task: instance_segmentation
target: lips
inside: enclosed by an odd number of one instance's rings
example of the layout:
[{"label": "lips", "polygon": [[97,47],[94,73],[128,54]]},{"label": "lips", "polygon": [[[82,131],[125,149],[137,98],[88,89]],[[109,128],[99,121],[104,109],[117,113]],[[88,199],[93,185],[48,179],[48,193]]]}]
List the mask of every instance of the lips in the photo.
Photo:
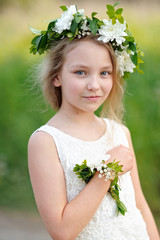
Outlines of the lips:
[{"label": "lips", "polygon": [[85,96],[82,98],[86,98],[84,99],[91,101],[95,101],[99,100],[101,96]]}]

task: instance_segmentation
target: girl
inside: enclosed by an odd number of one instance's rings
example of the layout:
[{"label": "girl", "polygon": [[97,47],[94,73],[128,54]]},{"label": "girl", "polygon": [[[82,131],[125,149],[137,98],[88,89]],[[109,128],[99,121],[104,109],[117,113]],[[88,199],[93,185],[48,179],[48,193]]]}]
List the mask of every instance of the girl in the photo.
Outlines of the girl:
[{"label": "girl", "polygon": [[[139,65],[130,59],[129,51],[135,57],[138,53],[134,39],[129,39],[126,25],[121,14],[122,10],[115,10],[115,6],[107,5],[108,14],[111,18],[110,10],[115,14],[114,19],[100,21],[92,13],[92,19],[85,17],[83,10],[77,11],[76,6],[66,7],[61,7],[64,11],[61,18],[54,21],[49,24],[47,31],[41,33],[32,40],[31,52],[40,54],[49,49],[47,57],[41,68],[42,89],[52,107],[58,109],[57,113],[43,126],[36,130],[30,138],[28,148],[28,159],[30,176],[37,206],[41,216],[50,235],[55,240],[71,240],[75,239],[88,240],[96,239],[101,240],[145,240],[150,239],[159,240],[158,232],[152,215],[141,190],[133,147],[129,131],[126,127],[119,123],[122,115],[122,106],[121,101],[123,93],[123,82],[126,72],[131,72]],[[76,164],[81,164],[85,158],[90,165],[101,163],[104,159],[106,164],[111,163],[116,159],[122,167],[123,172],[119,172],[120,197],[127,207],[126,215],[119,214],[117,217],[117,210],[116,201],[110,196],[109,190],[113,179],[100,178],[98,169],[87,185],[72,171]],[[107,118],[97,117],[94,112],[102,105],[107,112]],[[31,29],[34,33],[38,31]]]}]

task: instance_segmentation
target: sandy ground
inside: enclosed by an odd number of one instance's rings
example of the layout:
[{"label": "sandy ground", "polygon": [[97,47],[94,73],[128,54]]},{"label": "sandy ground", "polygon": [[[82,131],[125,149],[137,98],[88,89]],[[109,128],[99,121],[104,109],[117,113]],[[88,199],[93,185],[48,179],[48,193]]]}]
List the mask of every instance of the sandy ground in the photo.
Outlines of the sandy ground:
[{"label": "sandy ground", "polygon": [[15,212],[11,211],[11,212],[3,210],[0,210],[0,240],[51,240],[51,239],[40,218],[38,214],[25,213]]}]

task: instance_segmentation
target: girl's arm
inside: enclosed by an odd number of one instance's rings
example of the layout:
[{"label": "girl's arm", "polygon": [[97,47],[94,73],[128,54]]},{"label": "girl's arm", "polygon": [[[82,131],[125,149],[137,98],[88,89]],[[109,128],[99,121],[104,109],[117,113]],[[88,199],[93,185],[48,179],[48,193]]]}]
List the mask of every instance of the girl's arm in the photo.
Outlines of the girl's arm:
[{"label": "girl's arm", "polygon": [[[96,211],[104,196],[108,190],[110,185],[110,181],[106,182],[103,178],[98,178],[98,171],[95,175],[82,191],[70,202],[67,201],[66,189],[65,182],[64,173],[60,163],[57,155],[57,151],[53,140],[51,136],[44,132],[40,131],[31,136],[28,147],[28,160],[30,176],[34,193],[35,199],[41,216],[45,224],[47,229],[51,236],[55,240],[66,240],[75,239],[78,235],[91,219]],[[131,163],[132,161],[128,149],[122,146],[116,148],[119,159],[126,159],[124,166],[124,173],[130,170],[132,165]],[[112,151],[109,152],[112,154]]]},{"label": "girl's arm", "polygon": [[146,223],[148,233],[151,240],[160,240],[157,228],[153,217],[150,209],[146,201],[142,191],[138,174],[137,166],[136,161],[135,155],[134,151],[130,134],[128,128],[124,127],[125,132],[128,140],[130,150],[133,156],[133,167],[131,171],[131,175],[133,184],[135,191],[135,195],[137,207],[139,208],[143,216],[144,220]]}]

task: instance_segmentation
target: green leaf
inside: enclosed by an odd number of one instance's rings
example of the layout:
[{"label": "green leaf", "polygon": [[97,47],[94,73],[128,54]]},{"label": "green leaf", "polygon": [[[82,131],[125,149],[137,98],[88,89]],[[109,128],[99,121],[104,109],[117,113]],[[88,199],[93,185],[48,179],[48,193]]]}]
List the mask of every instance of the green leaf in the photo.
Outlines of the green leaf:
[{"label": "green leaf", "polygon": [[41,34],[41,30],[39,30],[35,29],[30,26],[29,27],[32,32],[33,33],[37,35],[40,35]]},{"label": "green leaf", "polygon": [[138,63],[144,63],[144,61],[142,59],[138,58]]},{"label": "green leaf", "polygon": [[135,65],[137,65],[138,59],[137,53],[133,54],[135,55],[130,55],[130,57],[132,61]]},{"label": "green leaf", "polygon": [[82,19],[82,15],[78,14],[76,14],[75,16],[75,20],[78,24]]},{"label": "green leaf", "polygon": [[130,73],[128,72],[124,72],[124,76],[123,77],[124,79],[129,78],[130,78]]},{"label": "green leaf", "polygon": [[114,11],[114,6],[107,4],[106,6],[109,12],[110,11]]},{"label": "green leaf", "polygon": [[39,45],[43,36],[44,35],[39,35],[41,36],[37,36],[32,40],[31,44],[32,42],[33,46],[34,44],[38,52],[39,46]]},{"label": "green leaf", "polygon": [[134,37],[127,36],[125,37],[126,41],[130,42],[134,42]]},{"label": "green leaf", "polygon": [[128,48],[135,53],[136,51],[136,47],[135,43],[131,42],[129,42],[129,47]]},{"label": "green leaf", "polygon": [[116,22],[116,18],[114,18],[116,17],[112,18],[112,24],[114,25]]},{"label": "green leaf", "polygon": [[122,209],[118,208],[119,211],[124,217],[125,213]]},{"label": "green leaf", "polygon": [[30,50],[30,53],[36,54],[37,52],[37,50],[35,46],[33,45],[32,45],[29,50]]},{"label": "green leaf", "polygon": [[119,209],[120,209],[125,212],[127,212],[127,208],[126,207],[122,201],[119,201],[118,205]]},{"label": "green leaf", "polygon": [[132,34],[128,29],[125,31],[129,37],[132,37]]},{"label": "green leaf", "polygon": [[124,22],[124,18],[121,16],[122,17],[118,18],[118,20],[122,25]]},{"label": "green leaf", "polygon": [[120,2],[116,2],[113,6],[115,7],[120,4]]},{"label": "green leaf", "polygon": [[72,36],[73,38],[73,33],[67,33],[67,37],[71,38]]},{"label": "green leaf", "polygon": [[98,25],[97,27],[97,22],[94,18],[90,23],[89,26],[90,24],[90,29],[93,35],[95,35],[97,33]]},{"label": "green leaf", "polygon": [[143,57],[144,55],[144,53],[142,51],[138,51],[138,54]]},{"label": "green leaf", "polygon": [[117,15],[121,15],[123,11],[123,8],[120,8],[116,10],[115,13]]},{"label": "green leaf", "polygon": [[143,71],[138,69],[138,73],[143,74],[145,73]]},{"label": "green leaf", "polygon": [[111,10],[110,10],[106,12],[108,15],[110,19],[111,17],[111,19],[115,17],[115,12]]},{"label": "green leaf", "polygon": [[39,48],[46,50],[47,41],[48,39],[47,34],[44,35],[43,34],[41,40],[39,44]]},{"label": "green leaf", "polygon": [[60,6],[60,7],[63,11],[67,11],[68,10],[66,6]]},{"label": "green leaf", "polygon": [[75,34],[76,30],[78,25],[75,19],[74,18],[71,25],[71,29],[70,29],[73,34]]},{"label": "green leaf", "polygon": [[92,20],[95,16],[96,14],[97,16],[97,12],[92,12],[91,16],[92,18]]},{"label": "green leaf", "polygon": [[49,23],[48,26],[47,31],[52,30],[50,31],[54,31],[51,29],[55,27],[55,25],[56,21],[53,21]]}]

